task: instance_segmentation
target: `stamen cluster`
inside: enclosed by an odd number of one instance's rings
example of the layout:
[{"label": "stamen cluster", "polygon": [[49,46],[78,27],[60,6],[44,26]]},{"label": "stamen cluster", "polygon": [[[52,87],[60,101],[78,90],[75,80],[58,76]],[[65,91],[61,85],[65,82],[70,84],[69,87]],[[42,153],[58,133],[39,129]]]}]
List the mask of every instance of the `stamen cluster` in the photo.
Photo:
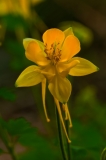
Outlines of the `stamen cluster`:
[{"label": "stamen cluster", "polygon": [[48,48],[47,43],[43,46],[45,46],[44,52],[45,52],[47,57],[45,57],[49,60],[51,60],[52,64],[55,65],[56,65],[59,60],[60,62],[61,56],[61,50],[57,47],[59,44],[60,43],[56,44],[53,44],[55,43],[51,44],[51,46],[52,47]]}]

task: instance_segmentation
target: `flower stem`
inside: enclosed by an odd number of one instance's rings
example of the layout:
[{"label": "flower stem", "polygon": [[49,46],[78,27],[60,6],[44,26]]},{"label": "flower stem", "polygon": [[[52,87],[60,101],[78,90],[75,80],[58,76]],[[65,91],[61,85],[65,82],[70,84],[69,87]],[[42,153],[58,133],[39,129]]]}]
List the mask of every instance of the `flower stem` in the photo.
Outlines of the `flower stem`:
[{"label": "flower stem", "polygon": [[[63,160],[68,160],[67,154],[64,146],[64,141],[62,132],[62,128],[59,116],[58,112],[57,107],[55,107],[56,109],[56,114],[57,122],[58,132],[60,145],[61,150],[63,158]],[[68,143],[68,142],[67,141],[67,143]]]},{"label": "flower stem", "polygon": [[9,136],[7,132],[2,126],[0,123],[0,137],[3,142],[5,145],[8,151],[8,152],[11,156],[12,160],[17,160],[17,158],[14,152],[14,148],[10,140]]}]

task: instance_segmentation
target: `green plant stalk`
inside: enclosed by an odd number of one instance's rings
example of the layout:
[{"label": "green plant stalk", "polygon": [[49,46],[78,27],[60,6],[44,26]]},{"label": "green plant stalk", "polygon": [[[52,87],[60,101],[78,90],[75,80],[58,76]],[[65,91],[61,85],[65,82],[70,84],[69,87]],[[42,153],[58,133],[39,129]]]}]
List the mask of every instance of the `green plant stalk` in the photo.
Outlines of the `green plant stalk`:
[{"label": "green plant stalk", "polygon": [[[58,130],[58,134],[60,145],[61,150],[63,158],[63,160],[68,160],[67,152],[66,152],[65,148],[63,135],[62,130],[63,132],[62,128],[59,116],[58,111],[56,106],[55,105],[56,110],[56,114],[57,124]],[[67,141],[67,143],[68,143],[68,142]]]},{"label": "green plant stalk", "polygon": [[7,149],[9,154],[11,155],[12,159],[13,160],[17,160],[17,158],[14,152],[14,148],[10,140],[7,132],[1,125],[0,123],[0,137],[3,142],[5,145]]},{"label": "green plant stalk", "polygon": [[104,148],[101,155],[100,160],[106,160],[106,148]]}]

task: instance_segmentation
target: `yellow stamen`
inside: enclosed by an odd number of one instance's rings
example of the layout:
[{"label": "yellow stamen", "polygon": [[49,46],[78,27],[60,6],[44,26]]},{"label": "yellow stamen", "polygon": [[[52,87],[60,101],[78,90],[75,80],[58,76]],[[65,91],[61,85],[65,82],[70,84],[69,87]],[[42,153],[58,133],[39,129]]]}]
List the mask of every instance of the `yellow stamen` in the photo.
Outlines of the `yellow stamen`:
[{"label": "yellow stamen", "polygon": [[47,122],[51,121],[50,120],[48,117],[46,108],[45,99],[46,86],[46,80],[45,78],[42,82],[42,97],[43,103],[44,111],[46,118]]},{"label": "yellow stamen", "polygon": [[71,142],[68,136],[64,123],[62,115],[60,108],[59,101],[55,98],[54,98],[58,111],[62,125],[66,136],[69,143]]},{"label": "yellow stamen", "polygon": [[56,43],[52,44],[51,43],[51,47],[49,49],[46,43],[44,46],[45,46],[44,52],[46,53],[46,57],[49,61],[50,59],[52,63],[54,65],[56,65],[59,60],[60,62],[61,56],[61,52],[60,48],[56,47],[61,43],[54,44]]},{"label": "yellow stamen", "polygon": [[70,126],[69,124],[70,129],[72,127],[72,123],[70,115],[67,104],[68,103],[64,104],[63,105],[65,109],[65,113],[66,112],[69,120]]}]

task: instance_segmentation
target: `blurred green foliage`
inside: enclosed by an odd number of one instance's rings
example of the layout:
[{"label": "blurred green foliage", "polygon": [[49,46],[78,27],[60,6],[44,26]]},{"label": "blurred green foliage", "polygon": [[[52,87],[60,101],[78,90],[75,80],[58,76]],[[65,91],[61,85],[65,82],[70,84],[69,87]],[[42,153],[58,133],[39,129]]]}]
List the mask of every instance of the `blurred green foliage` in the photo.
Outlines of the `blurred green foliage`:
[{"label": "blurred green foliage", "polygon": [[[75,5],[72,10],[70,5],[66,2],[62,0],[61,1],[57,0],[46,0],[37,5],[32,4],[30,0],[29,0],[30,4],[27,9],[30,16],[26,17],[23,8],[19,7],[23,14],[15,13],[11,11],[0,15],[0,45],[2,44],[0,51],[0,63],[2,67],[0,69],[2,71],[0,74],[0,99],[2,99],[0,103],[0,108],[7,108],[6,113],[10,109],[8,106],[8,102],[15,108],[16,106],[16,112],[19,110],[21,113],[21,108],[17,102],[23,99],[24,93],[17,99],[17,93],[19,90],[21,94],[21,90],[13,89],[15,81],[21,71],[32,63],[26,59],[22,42],[24,38],[28,37],[42,40],[42,35],[44,31],[48,28],[53,27],[59,28],[63,30],[70,26],[73,27],[73,30],[76,36],[80,39],[81,43],[82,50],[80,54],[84,54],[84,57],[88,56],[92,61],[92,58],[95,62],[99,62],[99,64],[103,70],[98,73],[90,80],[91,77],[85,80],[85,86],[79,91],[77,87],[81,86],[81,81],[75,85],[73,90],[72,97],[69,102],[69,107],[72,118],[73,128],[70,129],[70,139],[72,140],[71,147],[72,152],[73,160],[99,160],[102,152],[102,160],[106,160],[105,152],[101,151],[106,147],[106,122],[105,118],[106,114],[106,102],[99,98],[98,93],[99,89],[103,98],[105,94],[101,92],[104,88],[105,91],[105,83],[103,83],[103,88],[100,88],[102,82],[101,80],[103,75],[105,76],[105,55],[106,51],[105,46],[105,33],[102,40],[101,29],[106,21],[103,21],[104,24],[100,23],[101,28],[99,29],[99,24],[95,24],[93,18],[94,14],[83,22],[83,15],[81,14],[79,20],[77,11],[80,7],[84,0],[74,2],[78,5]],[[26,120],[22,118],[18,119],[13,119],[10,117],[0,118],[0,132],[1,138],[7,146],[11,142],[14,147],[20,144],[20,148],[24,146],[24,151],[17,154],[19,160],[23,160],[48,159],[54,160],[58,159],[62,159],[60,150],[57,138],[57,130],[55,120],[55,111],[52,97],[48,91],[46,97],[48,112],[51,118],[51,122],[48,124],[45,120],[42,104],[41,97],[41,89],[39,85],[33,88],[33,96],[40,115],[38,121],[42,123],[45,126],[47,134],[50,134],[50,136],[44,136],[43,133],[38,133],[37,129],[31,126],[31,124]],[[101,13],[104,13],[104,18],[106,15],[105,10],[102,9],[106,7],[105,1],[103,2],[92,0],[94,1],[84,1],[85,8],[87,4],[89,6],[85,9],[83,14],[87,15],[86,9],[90,7],[98,9],[97,16],[99,12],[99,17],[94,17],[99,21]],[[0,147],[0,155],[8,152]],[[5,59],[9,59],[8,65],[6,63]],[[71,77],[72,85],[75,79]],[[8,73],[13,75],[6,77]],[[17,11],[14,4],[13,5],[15,11]],[[2,116],[2,109],[0,109],[0,113]],[[7,4],[5,0],[1,1],[2,2]],[[9,66],[5,70],[5,65]],[[96,29],[100,30],[98,35],[98,33]],[[69,8],[70,9],[66,9],[68,4]],[[27,106],[27,102],[23,103]],[[79,92],[74,92],[74,89]],[[11,113],[14,114],[14,113],[11,109]],[[17,1],[10,1],[15,3]],[[5,118],[10,120],[3,120]],[[7,104],[1,102],[7,102]],[[37,115],[35,112],[35,118]],[[93,23],[95,25],[92,27]],[[11,81],[13,83],[11,86]],[[64,6],[61,4],[64,3]],[[104,60],[104,63],[101,62]]]},{"label": "blurred green foliage", "polygon": [[0,90],[0,98],[2,98],[6,100],[13,101],[17,100],[16,99],[16,96],[14,92],[9,89],[5,87],[1,87]]},{"label": "blurred green foliage", "polygon": [[[20,153],[17,154],[17,156],[19,160],[30,159],[34,160],[35,159],[43,159],[47,157],[51,157],[51,160],[58,159],[59,157],[59,155],[56,149],[58,149],[54,146],[53,146],[47,141],[39,134],[38,135],[37,129],[31,126],[29,122],[28,122],[24,119],[23,118],[14,120],[12,119],[8,121],[4,121],[1,117],[0,120],[0,136],[1,136],[3,141],[4,141],[6,146],[8,146],[7,149],[10,147],[9,143],[14,148],[14,150],[18,143],[19,144],[25,147],[24,151]],[[1,148],[0,153],[1,155],[3,152],[6,153],[6,151],[3,151]],[[8,134],[4,134],[4,138],[2,135],[3,133],[7,133]],[[4,140],[7,139],[7,141]]]}]

